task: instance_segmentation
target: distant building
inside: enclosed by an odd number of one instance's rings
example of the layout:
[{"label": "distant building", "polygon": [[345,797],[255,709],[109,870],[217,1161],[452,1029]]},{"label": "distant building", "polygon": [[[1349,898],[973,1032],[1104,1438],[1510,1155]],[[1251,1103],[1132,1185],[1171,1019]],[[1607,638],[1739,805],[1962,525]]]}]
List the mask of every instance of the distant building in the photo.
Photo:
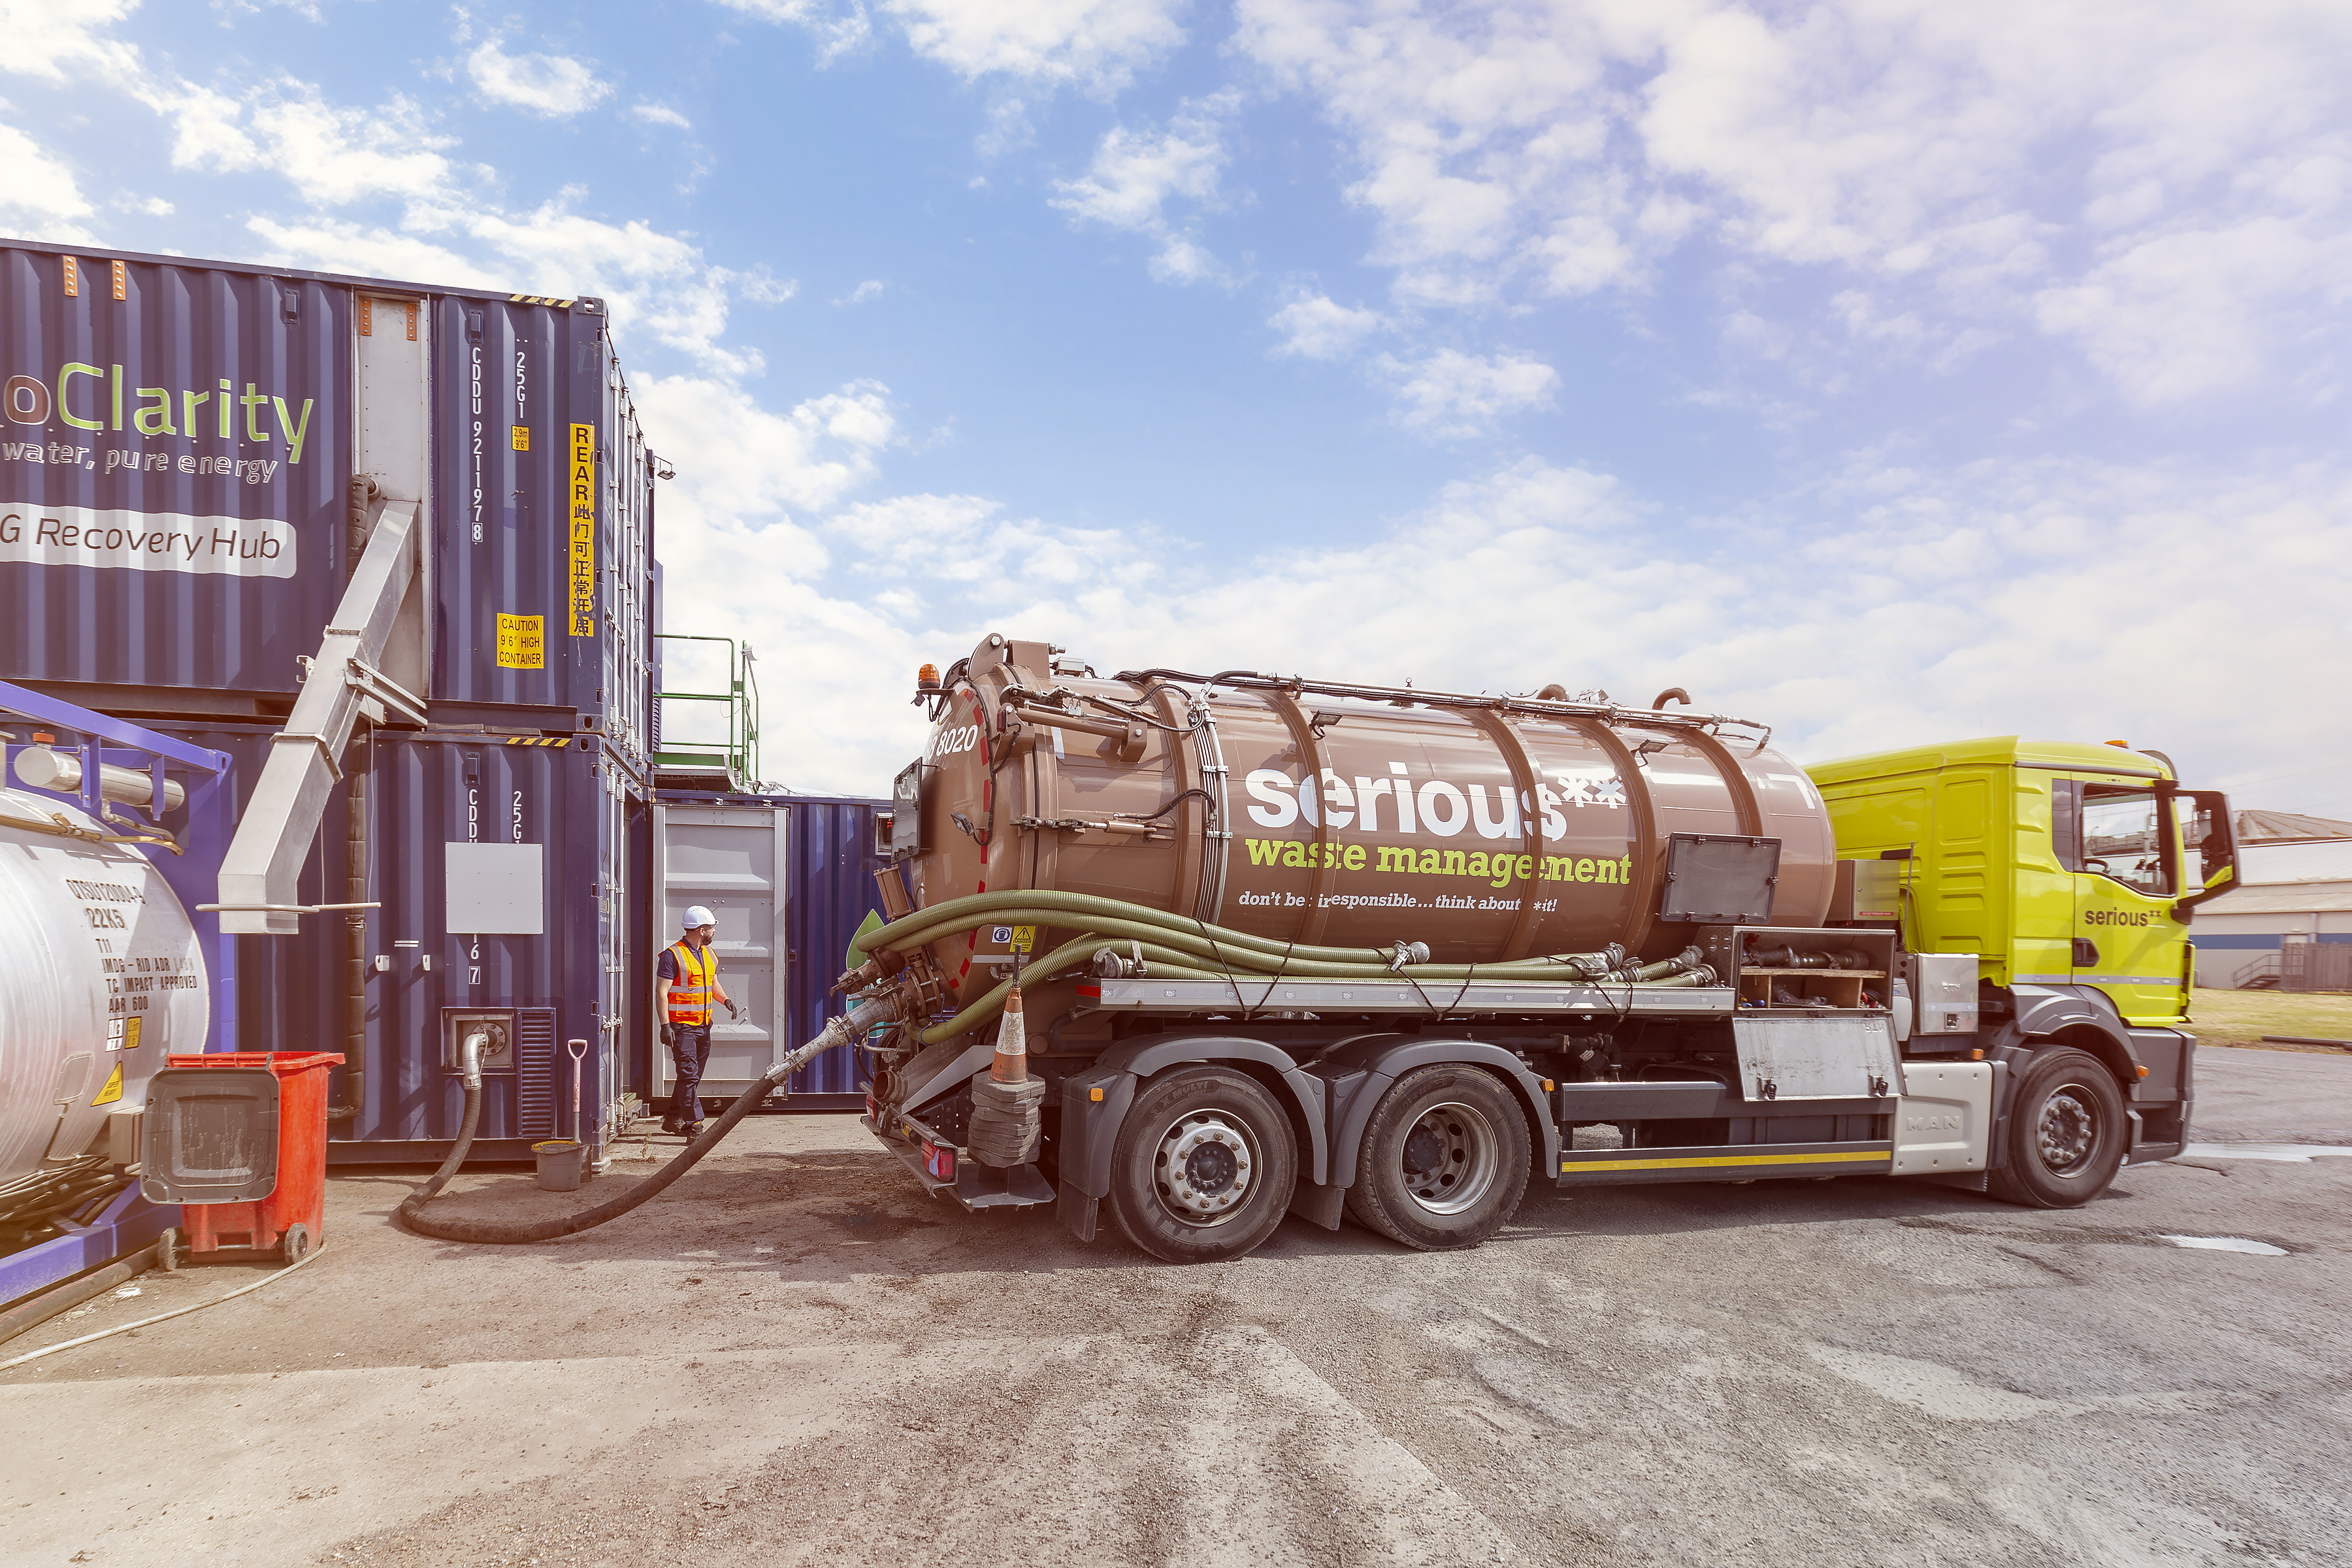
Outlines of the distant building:
[{"label": "distant building", "polygon": [[[2273,812],[2245,811],[2236,816],[2242,887],[2198,909],[2190,934],[2197,949],[2197,984],[2226,988],[2279,984],[2283,968],[2315,969],[2320,961],[2331,972],[2339,966],[2335,953],[2289,956],[2286,950],[2303,945],[2352,948],[2352,822]],[[2343,963],[2352,975],[2352,958]]]}]

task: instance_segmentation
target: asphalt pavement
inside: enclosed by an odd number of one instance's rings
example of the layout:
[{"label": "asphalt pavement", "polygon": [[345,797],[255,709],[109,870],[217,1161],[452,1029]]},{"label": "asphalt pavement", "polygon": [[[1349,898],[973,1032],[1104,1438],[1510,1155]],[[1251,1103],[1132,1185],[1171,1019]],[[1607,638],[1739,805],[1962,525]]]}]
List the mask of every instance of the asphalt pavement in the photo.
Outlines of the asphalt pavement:
[{"label": "asphalt pavement", "polygon": [[[413,1173],[337,1173],[324,1254],[296,1276],[229,1304],[0,1373],[0,1559],[11,1564],[410,1564],[1163,1563],[2344,1563],[2352,1531],[2352,1354],[2339,1328],[2352,1289],[2352,1157],[2246,1158],[2230,1143],[2352,1145],[2352,1059],[2204,1047],[2195,1158],[2130,1171],[2083,1210],[2032,1212],[1942,1187],[1881,1178],[1534,1193],[1505,1235],[1470,1254],[1412,1255],[1352,1226],[1334,1235],[1293,1220],[1250,1258],[1190,1270],[1156,1264],[1111,1237],[1079,1245],[1045,1211],[976,1217],[926,1195],[849,1116],[760,1116],[662,1199],[599,1231],[542,1247],[474,1247],[415,1238],[389,1224]],[[227,1290],[257,1271],[220,1265],[157,1276],[12,1342],[0,1357]],[[579,1194],[540,1194],[520,1173],[463,1177],[451,1205],[515,1215],[599,1200],[654,1165],[625,1158]],[[2167,1237],[2259,1244],[2261,1252],[2182,1247]]]}]

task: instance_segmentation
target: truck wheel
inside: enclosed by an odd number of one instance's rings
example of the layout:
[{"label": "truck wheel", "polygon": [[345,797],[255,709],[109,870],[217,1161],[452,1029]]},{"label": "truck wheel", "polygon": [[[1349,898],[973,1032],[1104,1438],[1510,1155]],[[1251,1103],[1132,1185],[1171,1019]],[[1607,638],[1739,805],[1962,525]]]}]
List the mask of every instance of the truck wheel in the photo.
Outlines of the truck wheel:
[{"label": "truck wheel", "polygon": [[1495,1234],[1516,1210],[1527,1186],[1530,1157],[1527,1121],[1508,1090],[1491,1075],[1474,1067],[1432,1066],[1407,1074],[1389,1089],[1365,1128],[1354,1184],[1346,1192],[1346,1210],[1360,1223],[1414,1249],[1435,1250],[1474,1247]]},{"label": "truck wheel", "polygon": [[1185,1069],[1151,1081],[1127,1114],[1114,1146],[1109,1195],[1114,1218],[1127,1237],[1148,1254],[1170,1262],[1210,1262],[1243,1256],[1263,1242],[1282,1221],[1289,1206],[1297,1174],[1297,1148],[1289,1117],[1266,1089],[1246,1075],[1233,1069],[1203,1067]]},{"label": "truck wheel", "polygon": [[2009,1202],[2046,1208],[2077,1206],[2105,1191],[2125,1159],[2128,1132],[2124,1099],[2111,1073],[2093,1057],[2076,1048],[2062,1047],[2034,1055],[2022,1071],[2010,1114],[2006,1164],[1990,1174],[1989,1192]]}]

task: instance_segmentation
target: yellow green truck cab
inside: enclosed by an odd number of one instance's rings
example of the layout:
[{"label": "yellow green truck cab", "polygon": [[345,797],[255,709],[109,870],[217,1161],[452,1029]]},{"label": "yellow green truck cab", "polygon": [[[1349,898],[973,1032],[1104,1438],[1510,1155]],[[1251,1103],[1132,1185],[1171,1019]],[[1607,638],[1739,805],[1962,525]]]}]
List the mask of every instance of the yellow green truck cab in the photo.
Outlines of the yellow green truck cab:
[{"label": "yellow green truck cab", "polygon": [[[1997,737],[1913,748],[1820,764],[1808,769],[1828,806],[1841,858],[1863,863],[1864,914],[1895,925],[1906,955],[1975,955],[1977,992],[1972,1027],[1912,1034],[1905,1054],[1993,1060],[2011,1091],[2045,1054],[2071,1048],[2095,1058],[2112,1076],[2128,1108],[2131,1161],[2163,1159],[2179,1151],[2192,1105],[2191,1037],[2174,1026],[2187,1019],[2195,956],[2189,929],[2196,905],[2233,885],[2235,856],[2227,802],[2219,793],[2182,789],[2168,758],[2119,746]],[[2086,1101],[2059,1115],[2095,1115]],[[2004,1145],[1997,1103],[1994,1148]]]}]

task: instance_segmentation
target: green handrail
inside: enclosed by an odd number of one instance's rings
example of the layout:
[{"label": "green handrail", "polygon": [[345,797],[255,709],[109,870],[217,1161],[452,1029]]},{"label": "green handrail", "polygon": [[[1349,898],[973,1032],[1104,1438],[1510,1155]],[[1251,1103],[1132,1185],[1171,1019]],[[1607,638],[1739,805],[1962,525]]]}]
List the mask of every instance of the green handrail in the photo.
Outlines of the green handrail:
[{"label": "green handrail", "polygon": [[760,780],[759,733],[760,708],[751,648],[729,637],[656,633],[656,639],[724,644],[728,650],[727,689],[721,692],[664,689],[655,692],[656,703],[671,701],[721,704],[726,710],[726,739],[673,739],[666,721],[653,757],[656,767],[724,770],[734,791],[755,792]]}]

